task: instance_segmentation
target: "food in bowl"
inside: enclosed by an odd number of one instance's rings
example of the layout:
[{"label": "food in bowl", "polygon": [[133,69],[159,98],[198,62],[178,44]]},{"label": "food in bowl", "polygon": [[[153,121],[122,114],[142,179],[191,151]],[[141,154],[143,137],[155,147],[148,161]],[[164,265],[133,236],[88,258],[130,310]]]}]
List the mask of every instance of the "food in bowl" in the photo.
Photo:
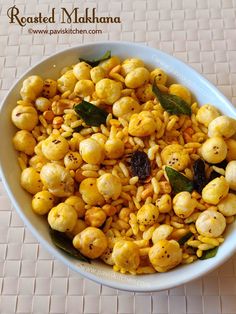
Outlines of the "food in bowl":
[{"label": "food in bowl", "polygon": [[149,70],[141,59],[131,57],[122,61],[116,56],[110,56],[108,52],[102,61],[81,60],[76,64],[63,69],[58,81],[33,74],[24,81],[20,93],[22,98],[12,112],[12,121],[19,130],[13,138],[13,144],[19,152],[19,163],[22,169],[21,186],[32,195],[32,208],[35,213],[46,216],[54,243],[68,252],[83,260],[100,259],[121,273],[142,274],[167,271],[181,264],[189,264],[198,259],[205,259],[215,255],[218,247],[224,240],[224,233],[226,226],[234,221],[236,196],[231,192],[236,189],[235,162],[236,158],[234,150],[236,141],[232,138],[236,131],[234,119],[222,115],[213,105],[207,104],[199,108],[188,89],[180,84],[168,84],[167,74],[159,68]]}]

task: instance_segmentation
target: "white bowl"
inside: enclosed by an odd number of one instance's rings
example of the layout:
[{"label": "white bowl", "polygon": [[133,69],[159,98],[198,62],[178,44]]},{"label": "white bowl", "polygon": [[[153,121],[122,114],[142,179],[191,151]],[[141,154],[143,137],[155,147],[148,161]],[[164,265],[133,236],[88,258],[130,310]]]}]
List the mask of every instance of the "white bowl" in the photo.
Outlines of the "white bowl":
[{"label": "white bowl", "polygon": [[99,283],[118,289],[143,292],[164,290],[187,282],[197,278],[211,271],[227,260],[235,251],[236,247],[235,239],[236,235],[235,223],[227,227],[227,232],[225,237],[225,241],[220,247],[216,257],[202,261],[197,261],[192,264],[178,267],[166,273],[159,273],[147,275],[131,276],[133,275],[124,275],[114,272],[111,267],[97,261],[92,262],[92,264],[83,263],[66,255],[52,244],[48,231],[48,226],[42,218],[34,214],[31,209],[31,197],[28,193],[24,191],[20,185],[20,171],[17,159],[17,154],[12,145],[12,138],[16,130],[12,124],[10,119],[12,109],[16,106],[16,102],[19,98],[19,91],[23,81],[29,75],[37,74],[45,78],[58,78],[60,71],[63,67],[77,63],[79,56],[88,57],[88,58],[102,55],[106,50],[110,49],[113,55],[117,55],[122,58],[133,57],[141,58],[150,68],[159,67],[163,68],[172,79],[187,86],[200,104],[210,103],[220,109],[222,113],[236,118],[236,112],[231,104],[213,85],[187,65],[171,56],[155,49],[133,43],[121,42],[105,42],[103,43],[97,43],[81,45],[62,51],[47,58],[33,67],[24,74],[11,89],[5,98],[2,105],[0,115],[0,132],[1,136],[0,147],[0,156],[3,182],[13,204],[18,213],[29,229],[43,246],[52,254],[70,268],[84,276]]}]

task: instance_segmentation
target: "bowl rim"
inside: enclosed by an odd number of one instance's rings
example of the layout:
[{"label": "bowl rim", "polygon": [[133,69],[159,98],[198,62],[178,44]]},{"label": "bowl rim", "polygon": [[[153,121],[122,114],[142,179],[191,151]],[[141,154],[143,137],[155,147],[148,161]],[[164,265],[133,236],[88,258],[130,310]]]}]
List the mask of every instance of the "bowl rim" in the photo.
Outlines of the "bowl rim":
[{"label": "bowl rim", "polygon": [[[1,165],[1,159],[0,161],[0,176],[6,191],[13,205],[23,222],[34,236],[45,249],[57,259],[61,261],[63,264],[84,277],[103,285],[116,289],[135,292],[149,292],[160,291],[173,288],[180,285],[184,284],[203,276],[210,271],[210,272],[217,268],[228,260],[236,251],[236,246],[224,254],[223,258],[220,259],[198,272],[191,274],[188,278],[180,279],[174,285],[169,283],[156,285],[154,284],[149,287],[133,286],[129,285],[124,282],[118,282],[111,279],[102,278],[95,274],[86,271],[76,266],[63,252],[46,241],[37,230],[21,209],[14,195],[13,190],[8,183],[5,174],[4,170]],[[226,104],[229,110],[236,116],[236,110],[228,99],[210,82],[201,74],[196,71],[192,66],[180,60],[173,56],[158,49],[143,44],[125,41],[101,41],[97,42],[88,42],[66,48],[41,59],[41,60],[28,68],[15,82],[6,94],[3,99],[0,106],[0,116],[7,99],[18,84],[27,74],[42,63],[47,61],[59,55],[87,46],[117,45],[141,48],[146,49],[155,54],[157,53],[167,58],[171,58],[174,62],[183,67],[183,70],[187,70],[191,74],[195,76],[199,80],[204,83],[207,89],[214,93],[219,100]]]}]

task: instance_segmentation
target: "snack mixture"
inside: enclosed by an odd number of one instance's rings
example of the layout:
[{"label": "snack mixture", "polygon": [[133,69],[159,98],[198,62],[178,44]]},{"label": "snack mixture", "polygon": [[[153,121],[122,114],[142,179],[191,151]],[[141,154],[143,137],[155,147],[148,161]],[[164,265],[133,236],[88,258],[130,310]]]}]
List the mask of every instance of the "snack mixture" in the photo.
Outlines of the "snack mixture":
[{"label": "snack mixture", "polygon": [[12,121],[18,129],[13,139],[13,145],[19,153],[18,159],[21,169],[21,186],[32,195],[32,210],[39,215],[46,215],[54,243],[69,253],[82,260],[99,259],[122,273],[143,274],[168,271],[180,264],[189,264],[196,260],[212,257],[216,254],[218,246],[224,241],[224,232],[227,225],[233,222],[236,209],[236,140],[232,138],[236,131],[236,121],[222,114],[212,104],[206,104],[200,107],[193,100],[190,92],[185,86],[178,84],[168,84],[168,76],[161,68],[147,69],[142,59],[130,58],[123,61],[107,52],[102,59],[90,61],[81,59],[77,64],[63,69],[60,77],[56,80],[35,75],[25,78],[20,92],[21,98],[12,112]]}]

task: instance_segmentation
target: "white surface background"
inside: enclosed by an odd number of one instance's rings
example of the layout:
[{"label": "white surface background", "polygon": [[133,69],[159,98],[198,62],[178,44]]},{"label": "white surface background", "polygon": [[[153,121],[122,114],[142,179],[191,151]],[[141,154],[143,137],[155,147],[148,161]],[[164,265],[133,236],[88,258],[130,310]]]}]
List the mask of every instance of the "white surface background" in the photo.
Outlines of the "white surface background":
[{"label": "white surface background", "polygon": [[[230,0],[119,0],[82,1],[19,0],[0,1],[0,101],[19,75],[44,57],[62,49],[84,42],[111,40],[123,40],[143,43],[158,48],[179,58],[195,68],[213,83],[236,105],[236,0]],[[33,237],[19,219],[0,182],[0,314],[23,313],[53,313],[86,314],[105,313],[170,314],[196,313],[213,314],[236,314],[236,255],[214,272],[194,282],[166,291],[148,294],[122,292],[99,285],[82,278],[49,255]],[[50,7],[64,7],[72,9],[73,3],[81,8],[88,7],[97,7],[97,15],[121,16],[122,24],[97,25],[97,28],[104,30],[102,35],[34,35],[27,33],[30,26],[23,28],[17,25],[9,24],[6,14],[7,9],[14,4],[27,16],[40,11],[47,14]],[[93,29],[92,25],[78,25],[72,28]],[[42,25],[34,29],[46,27]]]}]

